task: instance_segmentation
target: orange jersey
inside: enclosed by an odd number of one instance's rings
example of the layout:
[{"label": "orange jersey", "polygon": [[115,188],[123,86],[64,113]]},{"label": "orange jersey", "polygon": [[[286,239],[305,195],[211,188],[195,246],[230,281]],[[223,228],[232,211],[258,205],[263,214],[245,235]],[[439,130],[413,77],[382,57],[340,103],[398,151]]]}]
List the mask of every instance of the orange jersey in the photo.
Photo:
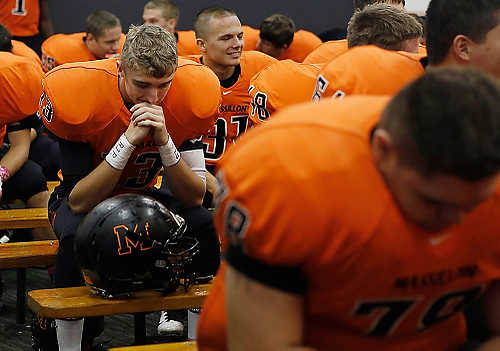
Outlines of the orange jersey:
[{"label": "orange jersey", "polygon": [[346,95],[361,94],[368,94],[372,95],[385,94],[391,95],[396,93],[404,86],[424,73],[424,68],[421,62],[422,55],[399,51],[391,51],[382,49],[375,46],[359,46],[351,49],[339,56],[324,67],[317,78],[313,100],[318,100],[325,97],[342,97]]},{"label": "orange jersey", "polygon": [[329,41],[322,44],[314,50],[304,59],[303,63],[314,64],[324,64],[329,62],[340,55],[348,51],[348,47],[347,38],[342,40]]},{"label": "orange jersey", "polygon": [[[251,98],[248,92],[250,84],[250,79],[258,72],[268,66],[278,61],[277,60],[265,54],[255,51],[244,51],[241,56],[240,64],[241,72],[237,81],[231,87],[227,88],[221,86],[222,100],[219,110],[217,120],[215,124],[203,137],[205,160],[207,165],[215,165],[222,156],[227,148],[242,134],[251,126],[251,121],[249,117],[251,106]],[[201,56],[190,58],[200,62]]]},{"label": "orange jersey", "polygon": [[[115,59],[88,62],[69,64],[50,70],[43,81],[43,94],[40,100],[39,112],[46,127],[58,137],[75,142],[89,143],[94,153],[94,166],[100,164],[121,134],[125,132],[130,122],[131,114],[124,104],[118,85],[117,65]],[[220,101],[220,91],[217,77],[208,69],[191,61],[179,60],[179,66],[168,94],[162,104],[167,128],[176,146],[180,146],[183,142],[201,135],[213,124]],[[127,164],[114,192],[134,192],[141,191],[155,184],[157,174],[162,166],[158,150],[149,136],[142,144],[136,147]],[[201,84],[200,90],[192,89],[194,82]],[[79,102],[75,104],[75,95]]]},{"label": "orange jersey", "polygon": [[[51,36],[44,41],[41,48],[42,52],[42,63],[44,71],[47,72],[57,66],[67,63],[92,61],[97,59],[93,53],[86,46],[85,41],[86,33],[80,32],[81,33],[65,34],[56,34]],[[126,38],[125,34],[122,34],[120,41],[120,52]]]},{"label": "orange jersey", "polygon": [[0,22],[8,29],[12,36],[33,36],[39,33],[39,28],[40,7],[39,0],[4,0],[0,2]]},{"label": "orange jersey", "polygon": [[[320,350],[418,351],[423,350],[457,351],[466,340],[465,320],[461,311],[464,305],[479,295],[491,281],[500,277],[500,248],[495,244],[500,220],[496,214],[500,209],[500,187],[494,196],[471,212],[463,223],[434,234],[422,231],[401,213],[373,161],[370,139],[371,133],[388,101],[386,97],[361,96],[296,106],[277,114],[276,118],[246,135],[227,154],[221,162],[218,177],[221,181],[221,191],[215,221],[218,233],[226,237],[228,264],[244,274],[253,269],[252,278],[271,287],[275,281],[269,278],[265,283],[260,280],[270,270],[275,273],[297,271],[278,289],[303,296],[304,345]],[[219,273],[203,307],[198,326],[198,347],[200,351],[225,349],[226,336],[225,329],[224,274]],[[266,272],[260,271],[251,259],[263,265]]]},{"label": "orange jersey", "polygon": [[295,32],[293,40],[289,47],[278,59],[280,60],[291,59],[297,62],[301,62],[314,50],[322,44],[321,39],[311,32],[303,30],[298,30],[300,31]]},{"label": "orange jersey", "polygon": [[260,31],[259,30],[246,25],[242,25],[244,44],[244,50],[247,51],[256,50],[256,47],[259,40],[259,35]]},{"label": "orange jersey", "polygon": [[2,88],[0,94],[0,139],[3,145],[3,138],[6,133],[6,125],[16,122],[36,113],[38,105],[39,96],[41,93],[41,81],[43,77],[43,73],[40,66],[34,60],[18,56],[8,52],[0,52],[0,85]]},{"label": "orange jersey", "polygon": [[196,36],[193,30],[187,31],[177,31],[176,34],[177,39],[178,55],[180,56],[197,55],[201,54],[201,53],[196,43]]},{"label": "orange jersey", "polygon": [[42,63],[40,58],[37,53],[25,44],[23,42],[15,40],[11,40],[12,45],[12,49],[11,51],[14,55],[29,58],[33,60],[39,65],[41,66]]},{"label": "orange jersey", "polygon": [[[295,104],[310,101],[311,95],[314,91],[317,76],[323,65],[316,65],[300,63],[290,60],[284,60],[275,63],[262,70],[251,79],[250,84],[249,93],[252,99],[251,106],[250,119],[256,124],[262,123],[268,119],[273,113],[285,107]],[[289,83],[293,80],[293,84]]]}]

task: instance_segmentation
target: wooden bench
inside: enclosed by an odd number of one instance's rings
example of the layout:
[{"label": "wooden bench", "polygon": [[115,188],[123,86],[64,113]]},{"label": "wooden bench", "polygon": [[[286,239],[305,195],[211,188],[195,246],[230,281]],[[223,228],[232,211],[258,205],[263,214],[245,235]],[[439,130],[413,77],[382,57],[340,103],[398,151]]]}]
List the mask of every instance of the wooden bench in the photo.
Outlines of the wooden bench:
[{"label": "wooden bench", "polygon": [[110,348],[109,351],[197,351],[197,345],[195,341],[190,341],[186,342],[165,343],[149,345],[129,346],[124,347]]},{"label": "wooden bench", "polygon": [[0,244],[0,269],[16,269],[17,273],[17,288],[16,311],[16,322],[22,324],[25,322],[25,317],[24,312],[26,300],[26,267],[41,267],[50,265],[55,263],[59,243],[55,240],[42,241],[20,242]]},{"label": "wooden bench", "polygon": [[119,299],[106,299],[93,295],[89,287],[80,287],[34,290],[28,292],[28,304],[32,311],[44,317],[60,319],[64,318],[87,317],[120,314],[134,314],[135,324],[135,344],[141,344],[145,342],[146,335],[145,314],[150,312],[173,309],[183,309],[201,307],[208,292],[211,284],[192,285],[187,292],[182,286],[174,292],[164,296],[161,292],[149,290],[134,293],[131,297]]}]

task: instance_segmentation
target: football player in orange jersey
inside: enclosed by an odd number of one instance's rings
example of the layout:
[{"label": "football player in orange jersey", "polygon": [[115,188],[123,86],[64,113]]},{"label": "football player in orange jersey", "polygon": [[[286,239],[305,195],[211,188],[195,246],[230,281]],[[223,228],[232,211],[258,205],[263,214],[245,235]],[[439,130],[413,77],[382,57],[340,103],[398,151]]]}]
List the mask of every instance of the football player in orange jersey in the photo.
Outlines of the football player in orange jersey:
[{"label": "football player in orange jersey", "polygon": [[500,79],[500,35],[500,3],[495,0],[484,0],[471,2],[464,0],[432,0],[429,4],[426,14],[426,39],[430,66],[453,65],[474,65]]},{"label": "football player in orange jersey", "polygon": [[46,39],[42,45],[42,63],[45,73],[57,66],[65,63],[89,61],[111,57],[119,53],[125,39],[119,18],[107,11],[100,10],[92,13],[86,18],[86,31],[84,32],[69,34],[56,34]]},{"label": "football player in orange jersey", "polygon": [[256,49],[280,60],[291,59],[297,62],[302,62],[308,54],[322,44],[321,40],[313,33],[303,30],[296,31],[296,27],[294,21],[289,17],[282,14],[274,14],[264,19],[260,25],[259,40],[257,43]]},{"label": "football player in orange jersey", "polygon": [[6,0],[0,2],[0,23],[4,24],[15,39],[23,42],[31,48],[41,57],[41,45],[43,40],[54,33],[49,7],[49,0]]},{"label": "football player in orange jersey", "polygon": [[[367,6],[353,15],[348,26],[348,45],[352,49],[339,56],[326,65],[317,77],[313,100],[332,97],[336,98],[354,94],[394,94],[405,85],[423,73],[424,68],[422,63],[423,55],[414,53],[408,53],[402,50],[418,51],[418,41],[423,32],[423,28],[417,20],[405,11],[391,5],[383,4],[375,4]],[[370,44],[378,47],[365,46]]]},{"label": "football player in orange jersey", "polygon": [[[327,63],[348,50],[347,40],[345,38],[340,40],[334,40],[326,42],[322,44],[314,50],[304,59],[303,63],[316,64],[322,64]],[[353,4],[355,11],[361,11],[368,5],[379,3],[385,3],[404,9],[405,4],[405,0],[354,0]]]},{"label": "football player in orange jersey", "polygon": [[[8,30],[0,23],[0,51],[1,59],[0,76],[2,89],[0,94],[0,198],[4,201],[19,199],[23,201],[27,207],[47,207],[49,196],[46,183],[46,178],[39,164],[33,161],[30,147],[31,137],[30,131],[39,124],[36,114],[38,96],[41,92],[41,81],[43,74],[40,66],[36,60],[12,54],[11,36]],[[34,240],[55,239],[52,230],[48,228],[33,228],[32,236]],[[50,151],[46,149],[42,152],[48,153]]]},{"label": "football player in orange jersey", "polygon": [[[205,158],[208,170],[213,173],[217,162],[223,155],[226,149],[242,134],[252,125],[249,119],[251,97],[248,95],[249,83],[252,76],[264,68],[277,61],[272,57],[256,51],[242,51],[244,44],[242,26],[235,12],[229,9],[218,7],[210,7],[201,10],[197,15],[194,24],[198,45],[203,56],[192,57],[210,68],[219,78],[222,91],[222,103],[220,107],[217,122],[202,138],[205,145]],[[211,174],[207,174],[207,190],[213,194],[216,186],[215,178]]]},{"label": "football player in orange jersey", "polygon": [[[200,244],[200,253],[193,261],[192,269],[204,275],[213,274],[219,265],[219,243],[213,225],[211,214],[201,206],[205,190],[205,173],[203,149],[199,136],[213,124],[220,101],[220,86],[216,76],[207,67],[189,60],[178,60],[175,38],[161,27],[146,24],[129,30],[120,58],[68,64],[56,68],[47,73],[43,81],[43,92],[40,102],[39,112],[47,128],[60,138],[63,181],[52,193],[49,203],[49,217],[60,242],[56,266],[55,283],[57,287],[78,286],[84,283],[73,253],[73,244],[76,228],[86,213],[106,198],[125,192],[145,193],[158,199],[170,209],[183,217]],[[57,335],[60,349],[79,347],[82,336],[82,320],[73,321],[57,320]],[[163,166],[167,189],[155,189],[156,177]],[[195,81],[201,92],[191,89]],[[90,325],[98,329],[99,323],[95,322]]]},{"label": "football player in orange jersey", "polygon": [[176,37],[179,56],[194,55],[200,54],[199,48],[197,47],[195,34],[193,30],[185,31],[176,31],[175,27],[176,27],[179,17],[179,8],[175,3],[169,0],[150,0],[144,7],[142,18],[143,18],[144,23],[159,25],[168,31]]},{"label": "football player in orange jersey", "polygon": [[[414,60],[405,56],[375,48],[361,48],[352,53],[346,53],[338,58],[340,64],[336,64],[334,59],[327,69],[320,65],[297,63],[289,60],[276,63],[258,73],[252,78],[249,92],[252,97],[252,108],[250,117],[254,123],[262,123],[276,111],[292,104],[309,101],[316,85],[316,80],[322,68],[322,79],[329,79],[337,83],[326,87],[325,91],[320,94],[339,91],[346,93],[373,93],[374,89],[386,89],[384,93],[394,92],[405,84],[412,78],[423,73],[423,68],[419,61],[420,57]],[[419,23],[411,16],[402,10],[386,4],[368,5],[364,10],[357,12],[350,20],[348,30],[348,39],[350,47],[360,46],[370,44],[391,50],[406,50],[417,51],[418,38],[422,33],[422,29]],[[393,62],[399,65],[395,68],[390,66]],[[331,78],[331,71],[335,71],[335,78]],[[296,84],[288,84],[292,78]],[[380,68],[372,69],[376,65],[380,65]],[[388,62],[383,60],[388,57]]]},{"label": "football player in orange jersey", "polygon": [[[216,177],[221,183],[217,199],[216,228],[225,237],[226,259],[205,302],[199,322],[198,347],[200,351],[227,349],[234,350],[328,350],[415,351],[425,350],[458,351],[465,342],[466,330],[462,308],[500,278],[500,247],[495,244],[500,221],[497,214],[500,209],[500,87],[497,81],[477,69],[454,67],[431,70],[405,88],[393,98],[364,96],[299,105],[283,111],[275,119],[244,136],[222,161]],[[498,328],[500,295],[495,287],[487,296],[488,321]]]}]

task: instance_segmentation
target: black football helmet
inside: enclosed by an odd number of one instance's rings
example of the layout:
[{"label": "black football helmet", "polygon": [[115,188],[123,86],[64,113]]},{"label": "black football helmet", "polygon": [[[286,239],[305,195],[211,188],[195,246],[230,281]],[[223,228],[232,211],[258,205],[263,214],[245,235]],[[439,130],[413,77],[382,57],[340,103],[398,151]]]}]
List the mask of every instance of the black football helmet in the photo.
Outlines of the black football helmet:
[{"label": "black football helmet", "polygon": [[183,218],[171,212],[163,205],[152,198],[135,194],[125,194],[110,198],[102,202],[89,212],[79,226],[75,240],[75,252],[86,283],[95,293],[106,298],[125,296],[135,291],[146,289],[161,289],[165,291],[173,291],[182,284],[187,287],[194,278],[183,269],[198,251],[198,240],[185,236],[186,225]]}]

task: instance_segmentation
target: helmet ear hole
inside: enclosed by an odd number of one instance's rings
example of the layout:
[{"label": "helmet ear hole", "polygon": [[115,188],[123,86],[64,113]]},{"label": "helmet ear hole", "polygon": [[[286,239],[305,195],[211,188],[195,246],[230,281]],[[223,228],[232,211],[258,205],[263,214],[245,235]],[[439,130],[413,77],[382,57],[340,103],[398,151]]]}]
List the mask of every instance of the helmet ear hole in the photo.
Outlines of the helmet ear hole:
[{"label": "helmet ear hole", "polygon": [[96,293],[105,297],[111,297],[127,295],[139,290],[148,289],[174,290],[182,284],[189,284],[193,280],[184,268],[198,251],[198,243],[196,239],[185,236],[186,226],[184,219],[168,210],[165,206],[153,199],[142,195],[124,194],[107,199],[91,210],[79,225],[75,239],[75,253],[87,285]]}]

